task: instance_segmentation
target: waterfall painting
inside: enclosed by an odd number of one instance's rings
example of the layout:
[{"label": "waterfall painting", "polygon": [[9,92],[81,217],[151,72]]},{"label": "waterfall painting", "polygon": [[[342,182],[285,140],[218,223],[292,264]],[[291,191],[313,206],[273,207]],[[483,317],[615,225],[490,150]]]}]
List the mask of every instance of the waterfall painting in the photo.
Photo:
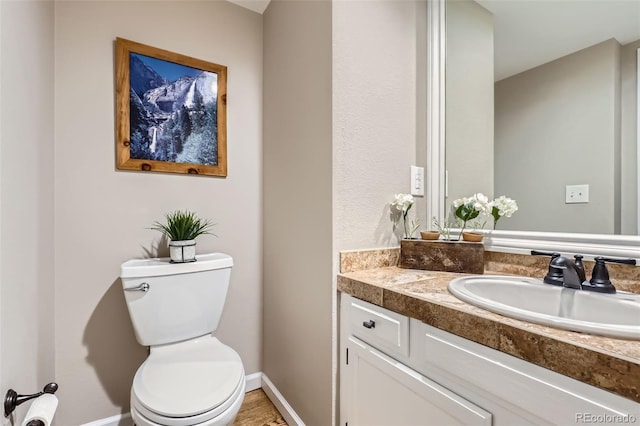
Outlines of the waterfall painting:
[{"label": "waterfall painting", "polygon": [[227,173],[226,144],[226,93],[227,67],[123,39],[116,38],[116,67],[117,169],[195,174],[226,177]]}]

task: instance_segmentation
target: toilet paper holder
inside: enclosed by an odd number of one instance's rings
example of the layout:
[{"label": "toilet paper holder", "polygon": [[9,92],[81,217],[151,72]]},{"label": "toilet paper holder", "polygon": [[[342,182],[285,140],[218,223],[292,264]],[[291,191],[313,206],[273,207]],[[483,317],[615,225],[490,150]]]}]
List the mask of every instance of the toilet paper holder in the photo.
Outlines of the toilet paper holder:
[{"label": "toilet paper holder", "polygon": [[28,395],[19,395],[14,389],[9,389],[6,394],[4,400],[4,409],[5,417],[7,417],[14,411],[16,407],[25,402],[29,400],[34,399],[46,393],[50,394],[54,394],[58,389],[58,385],[54,382],[46,384],[42,391],[34,394]]}]

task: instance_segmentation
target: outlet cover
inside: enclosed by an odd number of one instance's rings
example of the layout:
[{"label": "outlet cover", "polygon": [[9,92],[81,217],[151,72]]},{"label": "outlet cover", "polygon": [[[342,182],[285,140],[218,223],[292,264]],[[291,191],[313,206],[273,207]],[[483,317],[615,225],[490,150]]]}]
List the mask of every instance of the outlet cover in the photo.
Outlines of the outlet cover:
[{"label": "outlet cover", "polygon": [[589,184],[582,184],[580,185],[566,185],[566,197],[565,204],[580,203],[589,203]]}]

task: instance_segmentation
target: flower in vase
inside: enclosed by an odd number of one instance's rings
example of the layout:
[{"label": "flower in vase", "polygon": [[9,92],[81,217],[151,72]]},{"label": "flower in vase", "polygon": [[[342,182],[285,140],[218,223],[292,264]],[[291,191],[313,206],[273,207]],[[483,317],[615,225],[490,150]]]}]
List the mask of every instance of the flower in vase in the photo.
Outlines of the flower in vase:
[{"label": "flower in vase", "polygon": [[455,210],[455,216],[460,219],[463,223],[460,234],[461,235],[465,228],[468,221],[475,219],[482,213],[486,213],[490,212],[489,206],[490,204],[487,196],[481,193],[477,193],[470,197],[464,197],[453,201],[453,207]]},{"label": "flower in vase", "polygon": [[404,238],[411,238],[413,234],[417,229],[419,225],[417,224],[415,220],[412,222],[410,228],[408,228],[407,220],[407,216],[409,211],[414,203],[414,199],[412,195],[399,193],[400,194],[395,194],[395,200],[391,204],[392,207],[402,214],[403,219],[404,231]]}]

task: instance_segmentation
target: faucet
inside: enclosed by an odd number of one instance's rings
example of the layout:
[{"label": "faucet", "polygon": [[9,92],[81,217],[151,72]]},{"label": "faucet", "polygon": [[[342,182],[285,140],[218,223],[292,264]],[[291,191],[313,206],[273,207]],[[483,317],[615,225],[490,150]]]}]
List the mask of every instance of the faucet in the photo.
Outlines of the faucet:
[{"label": "faucet", "polygon": [[605,262],[630,265],[636,265],[636,259],[617,259],[607,258],[600,256],[594,258],[595,263],[591,280],[584,283],[584,289],[600,293],[616,293],[616,289],[611,282],[609,278],[609,274]]},{"label": "faucet", "polygon": [[564,287],[578,290],[582,290],[582,286],[585,279],[585,273],[581,261],[582,255],[580,258],[576,258],[576,262],[573,261],[563,256],[556,256],[552,258],[549,267],[549,271],[555,270],[556,274],[561,271],[562,275],[562,279],[561,284],[556,278],[552,282],[548,282],[545,276],[545,282],[556,285],[561,285]]},{"label": "faucet", "polygon": [[582,261],[583,255],[574,255],[575,262],[557,252],[547,252],[532,250],[530,254],[534,255],[551,256],[551,260],[548,268],[548,272],[543,280],[544,283],[579,290],[583,290],[583,284],[586,280],[584,266]]},{"label": "faucet", "polygon": [[592,272],[592,276],[591,280],[586,280],[585,269],[582,260],[584,256],[577,254],[574,256],[575,262],[563,256],[557,252],[547,252],[535,250],[531,250],[531,255],[544,256],[551,256],[548,272],[543,279],[543,283],[575,289],[603,293],[616,293],[616,290],[610,280],[605,261],[613,263],[629,265],[636,265],[636,259],[631,258],[627,259],[617,259],[598,256],[594,257],[595,265]]}]

